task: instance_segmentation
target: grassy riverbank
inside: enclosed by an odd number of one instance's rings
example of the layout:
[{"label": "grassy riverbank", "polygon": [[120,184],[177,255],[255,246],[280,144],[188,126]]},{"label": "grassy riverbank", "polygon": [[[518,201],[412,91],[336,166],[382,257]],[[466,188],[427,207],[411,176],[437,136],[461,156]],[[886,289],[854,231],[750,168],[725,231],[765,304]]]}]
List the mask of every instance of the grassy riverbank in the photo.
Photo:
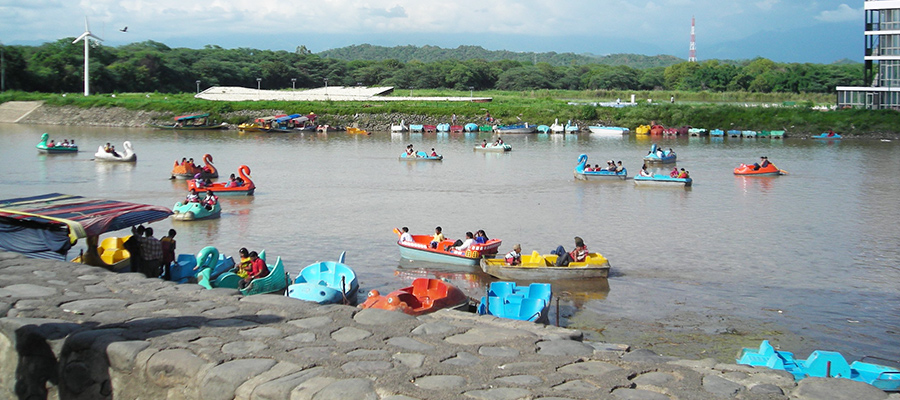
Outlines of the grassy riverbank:
[{"label": "grassy riverbank", "polygon": [[[631,128],[654,121],[667,126],[691,126],[718,129],[786,130],[789,134],[800,135],[816,134],[831,129],[844,134],[866,137],[895,137],[900,134],[900,119],[895,111],[858,109],[823,111],[812,109],[813,105],[827,105],[831,96],[819,94],[805,95],[788,94],[660,92],[570,91],[543,91],[521,92],[488,91],[472,93],[477,96],[494,98],[491,103],[439,102],[429,101],[303,102],[269,101],[217,102],[195,99],[192,94],[128,93],[84,97],[79,94],[66,95],[16,92],[0,93],[0,103],[15,100],[40,100],[51,106],[73,106],[81,108],[107,108],[116,107],[134,111],[157,111],[171,116],[193,112],[210,112],[215,119],[233,124],[245,123],[256,110],[263,116],[272,110],[301,113],[314,112],[326,123],[344,122],[349,116],[370,115],[390,116],[394,115],[419,116],[406,122],[420,120],[447,120],[455,113],[462,122],[482,121],[487,112],[504,123],[515,123],[520,120],[549,125],[554,119],[575,121],[584,126],[598,124],[622,126]],[[629,100],[632,93],[636,95],[637,106],[620,108],[598,107],[585,103],[613,101],[617,98]],[[469,96],[469,92],[446,90],[412,90],[413,96]],[[658,98],[664,102],[648,104],[646,98]],[[409,92],[399,89],[395,95],[406,96]],[[678,99],[674,105],[667,101],[671,95]]]}]

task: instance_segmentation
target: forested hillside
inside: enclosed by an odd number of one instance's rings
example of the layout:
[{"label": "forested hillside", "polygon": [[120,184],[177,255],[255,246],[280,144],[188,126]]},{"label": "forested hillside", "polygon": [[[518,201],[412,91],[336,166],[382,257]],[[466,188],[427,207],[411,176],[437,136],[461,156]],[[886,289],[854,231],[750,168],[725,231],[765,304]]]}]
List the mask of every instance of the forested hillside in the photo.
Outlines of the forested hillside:
[{"label": "forested hillside", "polygon": [[421,47],[409,45],[392,47],[376,46],[368,44],[362,44],[327,50],[316,54],[322,57],[351,61],[361,60],[366,61],[381,61],[394,59],[404,63],[412,61],[431,62],[454,60],[458,61],[475,60],[494,61],[509,60],[527,63],[545,63],[555,66],[562,66],[592,64],[615,65],[625,65],[633,68],[640,69],[655,67],[664,67],[686,61],[677,57],[666,55],[649,56],[633,54],[616,54],[601,56],[586,54],[563,53],[549,52],[544,53],[524,52],[515,52],[503,50],[495,51],[487,50],[479,46],[462,46],[452,49],[426,45]]}]

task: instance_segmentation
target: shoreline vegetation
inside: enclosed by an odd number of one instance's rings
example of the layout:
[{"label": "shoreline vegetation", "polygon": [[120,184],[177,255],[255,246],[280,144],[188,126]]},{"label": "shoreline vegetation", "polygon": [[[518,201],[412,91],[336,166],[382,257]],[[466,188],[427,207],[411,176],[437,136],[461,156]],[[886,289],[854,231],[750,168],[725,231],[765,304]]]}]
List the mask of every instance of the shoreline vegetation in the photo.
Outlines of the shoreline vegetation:
[{"label": "shoreline vegetation", "polygon": [[[101,94],[85,97],[80,94],[54,94],[8,91],[0,94],[0,104],[10,101],[43,101],[42,109],[19,122],[67,125],[142,127],[155,123],[169,124],[173,116],[197,112],[210,113],[212,120],[236,126],[260,117],[281,113],[317,113],[320,123],[342,126],[353,126],[376,131],[388,131],[391,124],[399,122],[433,124],[449,121],[454,113],[462,124],[472,122],[483,124],[486,112],[498,120],[500,125],[527,121],[536,125],[571,120],[585,130],[590,125],[622,126],[631,129],[654,121],[665,126],[691,126],[709,129],[784,130],[790,137],[807,137],[831,130],[846,136],[877,139],[900,139],[900,120],[894,110],[831,109],[827,104],[834,104],[830,94],[753,93],[731,92],[720,93],[665,91],[593,91],[532,90],[526,91],[480,91],[474,95],[494,98],[488,103],[417,101],[365,102],[309,101],[264,101],[218,102],[193,98],[195,94],[131,93]],[[413,96],[470,96],[470,91],[441,90],[413,90]],[[617,100],[630,101],[632,93],[638,105],[618,108],[592,105]],[[395,95],[408,95],[404,89]]]}]

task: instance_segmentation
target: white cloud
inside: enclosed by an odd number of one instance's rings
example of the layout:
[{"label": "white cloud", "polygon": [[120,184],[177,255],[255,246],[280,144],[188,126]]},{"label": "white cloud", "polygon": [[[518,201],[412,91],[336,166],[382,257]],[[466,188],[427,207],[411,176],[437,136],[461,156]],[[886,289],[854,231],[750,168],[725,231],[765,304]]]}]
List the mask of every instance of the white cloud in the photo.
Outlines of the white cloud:
[{"label": "white cloud", "polygon": [[755,5],[760,9],[766,11],[770,11],[774,6],[780,2],[780,0],[765,0],[755,3]]},{"label": "white cloud", "polygon": [[854,9],[846,4],[841,4],[834,10],[825,10],[815,17],[817,20],[825,22],[835,22],[858,21],[863,21],[864,15],[864,11],[862,8],[858,9]]}]

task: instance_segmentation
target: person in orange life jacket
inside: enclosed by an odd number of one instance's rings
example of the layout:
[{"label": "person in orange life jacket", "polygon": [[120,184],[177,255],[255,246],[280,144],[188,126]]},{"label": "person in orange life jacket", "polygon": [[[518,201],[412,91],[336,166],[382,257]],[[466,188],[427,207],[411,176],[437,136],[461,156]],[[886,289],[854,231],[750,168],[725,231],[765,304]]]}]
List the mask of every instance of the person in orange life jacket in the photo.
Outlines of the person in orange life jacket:
[{"label": "person in orange life jacket", "polygon": [[558,257],[555,266],[567,266],[572,262],[583,262],[587,259],[588,250],[583,241],[582,238],[575,236],[575,249],[570,252],[566,252],[562,245],[558,246],[556,250],[552,251],[551,254],[556,254]]},{"label": "person in orange life jacket", "polygon": [[684,179],[688,178],[689,176],[687,172],[684,168],[681,168],[679,175],[678,174],[677,178]]}]

